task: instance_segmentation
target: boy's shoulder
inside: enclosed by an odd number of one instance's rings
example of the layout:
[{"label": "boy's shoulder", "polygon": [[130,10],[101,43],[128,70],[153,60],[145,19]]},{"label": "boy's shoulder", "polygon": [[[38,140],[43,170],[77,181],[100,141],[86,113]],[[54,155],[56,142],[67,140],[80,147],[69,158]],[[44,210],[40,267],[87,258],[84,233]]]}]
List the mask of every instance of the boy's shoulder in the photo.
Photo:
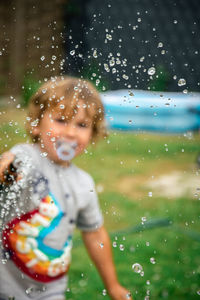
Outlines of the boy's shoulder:
[{"label": "boy's shoulder", "polygon": [[24,143],[19,143],[21,144],[17,144],[13,146],[10,150],[10,152],[12,152],[14,154],[20,153],[24,151],[27,152],[34,151],[35,146],[34,144]]},{"label": "boy's shoulder", "polygon": [[73,164],[72,163],[72,167],[74,172],[80,181],[78,181],[82,183],[82,185],[86,184],[84,185],[94,185],[94,181],[92,177],[89,173]]},{"label": "boy's shoulder", "polygon": [[40,161],[41,155],[40,151],[39,150],[37,145],[36,144],[20,143],[22,144],[17,144],[10,149],[9,151],[22,160],[22,161],[26,159],[31,161],[35,163]]}]

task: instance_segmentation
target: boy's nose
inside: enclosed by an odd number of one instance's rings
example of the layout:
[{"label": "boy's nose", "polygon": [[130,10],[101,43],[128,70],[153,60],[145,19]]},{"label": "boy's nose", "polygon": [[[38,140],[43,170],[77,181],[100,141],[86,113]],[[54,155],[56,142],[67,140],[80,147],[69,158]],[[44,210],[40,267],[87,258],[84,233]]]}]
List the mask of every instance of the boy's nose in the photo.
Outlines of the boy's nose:
[{"label": "boy's nose", "polygon": [[71,138],[75,137],[76,133],[76,129],[74,125],[70,124],[68,124],[65,129],[64,133],[66,137],[70,137]]}]

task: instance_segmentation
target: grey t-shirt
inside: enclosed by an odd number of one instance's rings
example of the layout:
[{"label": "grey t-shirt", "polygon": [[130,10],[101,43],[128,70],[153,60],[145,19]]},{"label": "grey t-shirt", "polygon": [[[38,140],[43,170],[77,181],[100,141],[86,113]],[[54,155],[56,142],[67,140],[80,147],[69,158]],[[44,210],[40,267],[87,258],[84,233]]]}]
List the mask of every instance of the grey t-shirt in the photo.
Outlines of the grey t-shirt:
[{"label": "grey t-shirt", "polygon": [[11,190],[1,195],[2,200],[4,196],[6,205],[1,212],[4,225],[3,230],[3,245],[1,253],[0,272],[0,297],[15,296],[15,300],[37,299],[62,299],[60,296],[64,294],[67,279],[66,274],[70,264],[70,255],[72,244],[72,237],[75,225],[82,231],[95,231],[103,224],[103,218],[100,210],[93,180],[89,174],[72,164],[67,168],[56,164],[50,161],[37,145],[25,144],[15,145],[11,150],[22,164],[26,170],[21,174],[25,174],[18,186],[18,190]]}]

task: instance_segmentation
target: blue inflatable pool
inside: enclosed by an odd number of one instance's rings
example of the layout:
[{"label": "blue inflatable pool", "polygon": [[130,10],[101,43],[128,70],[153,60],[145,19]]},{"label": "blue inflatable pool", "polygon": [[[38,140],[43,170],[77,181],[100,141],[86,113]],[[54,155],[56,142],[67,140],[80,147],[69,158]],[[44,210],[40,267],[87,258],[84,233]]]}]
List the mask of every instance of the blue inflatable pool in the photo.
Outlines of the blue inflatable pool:
[{"label": "blue inflatable pool", "polygon": [[139,131],[153,131],[171,133],[185,133],[183,132],[198,130],[200,127],[200,93],[187,93],[187,94],[175,92],[158,92],[135,90],[118,90],[106,92],[101,94],[105,109],[107,124],[110,129],[132,131],[132,130]]}]

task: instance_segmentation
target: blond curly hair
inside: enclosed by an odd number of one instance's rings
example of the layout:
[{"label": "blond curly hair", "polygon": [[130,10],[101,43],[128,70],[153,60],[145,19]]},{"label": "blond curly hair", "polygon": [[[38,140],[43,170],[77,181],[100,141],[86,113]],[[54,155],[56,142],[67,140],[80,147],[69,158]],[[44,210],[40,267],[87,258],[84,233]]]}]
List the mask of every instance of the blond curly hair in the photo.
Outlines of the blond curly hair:
[{"label": "blond curly hair", "polygon": [[28,113],[26,125],[26,129],[30,135],[33,142],[36,143],[38,142],[39,136],[35,135],[33,130],[35,126],[38,126],[46,111],[59,111],[62,115],[66,117],[70,120],[74,115],[78,109],[80,100],[82,102],[86,111],[87,116],[92,119],[92,139],[93,141],[101,137],[106,137],[107,135],[104,116],[104,108],[99,94],[94,86],[90,82],[86,80],[73,77],[62,76],[60,77],[56,77],[49,80],[41,86],[35,94],[31,97],[28,109]]}]

